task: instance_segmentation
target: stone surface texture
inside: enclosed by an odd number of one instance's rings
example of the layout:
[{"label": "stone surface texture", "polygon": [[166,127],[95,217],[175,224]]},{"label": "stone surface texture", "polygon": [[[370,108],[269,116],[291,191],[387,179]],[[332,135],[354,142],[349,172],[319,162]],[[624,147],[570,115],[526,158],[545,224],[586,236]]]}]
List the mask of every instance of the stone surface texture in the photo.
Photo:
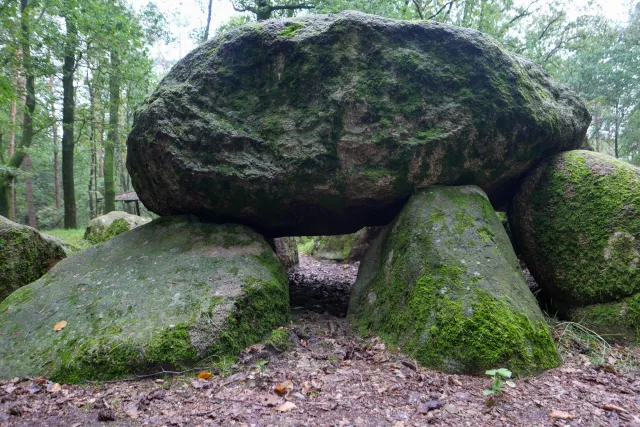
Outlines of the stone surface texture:
[{"label": "stone surface texture", "polygon": [[415,190],[435,185],[476,184],[487,192],[496,205],[508,199],[517,180],[538,160],[556,153],[580,147],[591,118],[577,95],[553,81],[539,66],[502,48],[495,40],[479,32],[432,22],[398,21],[355,12],[327,15],[309,15],[245,25],[203,44],[176,64],[138,111],[128,142],[127,168],[143,205],[160,215],[193,214],[215,221],[244,223],[268,237],[354,233],[364,226],[389,224]]}]

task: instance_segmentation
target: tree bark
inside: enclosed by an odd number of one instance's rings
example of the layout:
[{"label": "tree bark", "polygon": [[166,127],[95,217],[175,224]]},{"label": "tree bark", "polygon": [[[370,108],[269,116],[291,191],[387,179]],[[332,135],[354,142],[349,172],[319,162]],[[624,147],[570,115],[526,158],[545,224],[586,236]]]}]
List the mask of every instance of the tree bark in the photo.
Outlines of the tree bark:
[{"label": "tree bark", "polygon": [[25,182],[25,190],[27,203],[28,219],[28,224],[30,227],[37,228],[37,224],[35,210],[34,206],[33,195],[32,180],[30,174],[31,168],[31,164],[30,157],[27,153],[23,162],[23,167],[26,173]]},{"label": "tree bark", "polygon": [[111,59],[111,72],[109,78],[109,92],[110,96],[109,115],[109,126],[106,145],[105,143],[104,172],[105,200],[105,214],[115,210],[115,182],[114,184],[115,149],[118,139],[119,108],[120,100],[120,87],[119,70],[120,62],[117,50],[112,50],[110,55]]},{"label": "tree bark", "polygon": [[[9,159],[8,166],[16,169],[21,166],[26,154],[25,150],[29,148],[33,139],[33,125],[32,118],[35,111],[36,102],[35,93],[35,80],[30,48],[29,0],[20,0],[20,6],[21,14],[20,18],[21,38],[20,43],[22,51],[22,66],[25,78],[25,106],[23,114],[22,127],[22,134],[19,146],[16,146],[15,153]],[[15,177],[10,173],[3,176],[0,180],[0,215],[9,217],[10,205],[11,180]]]},{"label": "tree bark", "polygon": [[[17,116],[17,100],[13,99],[11,107],[11,126],[9,138],[9,150],[8,154],[10,159],[14,155],[15,151],[15,127]],[[11,180],[11,189],[9,201],[10,207],[9,212],[10,210],[9,219],[15,222],[15,180],[13,177]],[[18,85],[19,79],[18,70],[16,69],[14,76],[14,88],[18,89]]]},{"label": "tree bark", "polygon": [[614,139],[614,148],[615,158],[619,158],[619,129],[620,125],[619,108],[619,101],[620,100],[616,101],[615,112],[615,118]]},{"label": "tree bark", "polygon": [[60,181],[59,176],[59,160],[58,137],[57,121],[55,107],[53,76],[49,76],[49,86],[51,98],[50,106],[51,105],[52,126],[53,146],[53,161],[54,171],[55,193],[55,203],[56,209],[59,209],[61,205]]},{"label": "tree bark", "polygon": [[[62,148],[62,175],[64,198],[64,229],[70,229],[77,228],[76,201],[75,194],[74,171],[74,130],[75,114],[74,77],[76,62],[77,29],[70,10],[67,10],[67,16],[65,16],[65,22],[67,31],[65,43],[65,49],[63,65],[63,117],[62,121],[63,125]],[[70,2],[66,2],[65,7],[70,8]]]},{"label": "tree bark", "polygon": [[208,12],[206,25],[205,30],[203,37],[202,42],[206,42],[207,41],[209,36],[210,26],[212,11],[212,4],[213,0],[209,0],[208,7]]}]

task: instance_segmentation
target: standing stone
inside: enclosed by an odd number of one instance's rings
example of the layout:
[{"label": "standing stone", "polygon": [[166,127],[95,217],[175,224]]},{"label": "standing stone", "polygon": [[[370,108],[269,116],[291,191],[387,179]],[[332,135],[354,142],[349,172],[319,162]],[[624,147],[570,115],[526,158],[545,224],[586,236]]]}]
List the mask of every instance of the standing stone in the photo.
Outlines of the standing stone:
[{"label": "standing stone", "polygon": [[[166,217],[119,235],[104,243],[74,254],[58,264],[43,278],[11,294],[0,306],[0,378],[44,376],[59,382],[75,383],[87,380],[105,380],[164,370],[184,370],[198,363],[236,354],[290,319],[287,275],[271,249],[257,232],[240,225],[203,223],[193,217]],[[64,322],[65,327],[57,332],[53,327]]]},{"label": "standing stone", "polygon": [[531,272],[543,290],[546,298],[560,316],[579,322],[612,340],[640,339],[640,197],[640,168],[599,153],[578,150],[564,153],[548,159],[528,175],[511,203],[508,216],[518,249]]},{"label": "standing stone", "polygon": [[274,251],[286,270],[290,270],[299,264],[299,258],[296,237],[281,237],[283,238],[268,239],[267,241]]},{"label": "standing stone", "polygon": [[558,365],[560,361],[548,327],[534,297],[527,287],[507,235],[486,196],[477,186],[434,187],[412,197],[397,218],[372,244],[363,261],[351,296],[349,316],[362,329],[379,334],[384,340],[416,358],[422,365],[447,372],[482,374],[487,368],[506,367],[518,374],[532,374]]},{"label": "standing stone", "polygon": [[516,243],[523,259],[542,288],[562,314],[573,307],[619,301],[640,292],[640,190],[640,168],[599,153],[577,150],[549,158],[528,175],[510,206],[508,217]]},{"label": "standing stone", "polygon": [[71,245],[54,237],[43,234],[30,227],[13,222],[0,215],[0,302],[15,290],[36,280],[42,276],[59,261],[63,259],[71,253]]},{"label": "standing stone", "polygon": [[477,31],[426,21],[398,21],[356,12],[327,15],[308,15],[245,25],[203,44],[177,63],[139,110],[128,140],[127,168],[143,205],[161,215],[192,213],[217,222],[240,222],[270,237],[350,234],[365,226],[386,225],[396,216],[412,192],[434,185],[476,184],[484,189],[495,201],[508,200],[521,175],[543,157],[580,147],[591,118],[583,103],[571,90],[552,81],[546,72],[532,62],[504,50],[495,40]]}]

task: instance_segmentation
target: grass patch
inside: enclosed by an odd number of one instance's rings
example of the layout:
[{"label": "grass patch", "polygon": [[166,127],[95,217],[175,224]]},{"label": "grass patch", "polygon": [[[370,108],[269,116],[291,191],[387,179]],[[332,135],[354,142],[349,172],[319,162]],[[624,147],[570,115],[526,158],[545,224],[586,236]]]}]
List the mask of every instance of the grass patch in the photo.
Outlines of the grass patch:
[{"label": "grass patch", "polygon": [[315,241],[313,237],[302,237],[299,242],[297,246],[298,248],[298,252],[303,254],[305,255],[309,255],[313,252],[315,245]]},{"label": "grass patch", "polygon": [[42,233],[50,235],[57,238],[65,241],[75,246],[80,250],[88,248],[91,244],[87,241],[84,238],[85,229],[52,229],[50,230],[43,230]]}]

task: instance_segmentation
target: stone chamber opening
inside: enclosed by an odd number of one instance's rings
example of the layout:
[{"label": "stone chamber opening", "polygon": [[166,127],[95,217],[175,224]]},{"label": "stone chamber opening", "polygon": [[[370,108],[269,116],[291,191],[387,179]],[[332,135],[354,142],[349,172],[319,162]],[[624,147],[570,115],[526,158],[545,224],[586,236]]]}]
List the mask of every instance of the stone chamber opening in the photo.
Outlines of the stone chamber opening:
[{"label": "stone chamber opening", "polygon": [[[338,317],[346,317],[347,315],[351,290],[357,279],[359,267],[369,246],[385,226],[378,227],[365,227],[352,234],[324,236],[293,236],[274,239],[269,242],[287,270],[289,281],[290,304],[292,312],[306,310]],[[520,265],[527,284],[543,309],[549,303],[524,262],[520,260]],[[496,212],[511,239],[511,234],[505,212]]]}]

